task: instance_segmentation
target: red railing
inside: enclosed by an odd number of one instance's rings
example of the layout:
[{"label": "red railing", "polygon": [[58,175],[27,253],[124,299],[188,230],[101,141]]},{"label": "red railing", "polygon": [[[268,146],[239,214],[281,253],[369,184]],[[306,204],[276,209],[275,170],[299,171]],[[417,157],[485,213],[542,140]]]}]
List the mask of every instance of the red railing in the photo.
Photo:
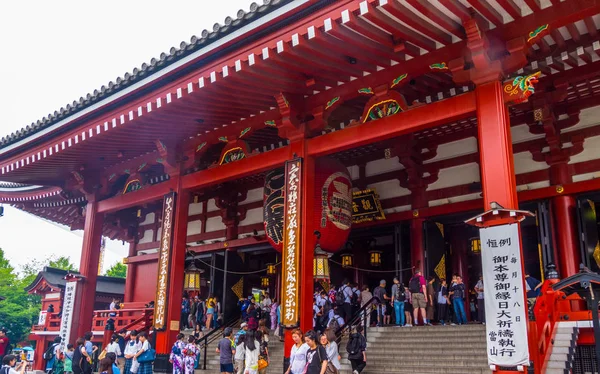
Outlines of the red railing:
[{"label": "red railing", "polygon": [[32,327],[32,331],[59,331],[61,322],[61,318],[58,313],[47,313],[46,316],[45,323],[41,325],[35,325]]},{"label": "red railing", "polygon": [[[146,330],[152,325],[153,309],[149,309],[144,307],[140,308],[136,308],[132,306],[131,308],[114,311],[117,315],[114,317],[109,317],[111,311],[107,310],[100,310],[94,312],[92,324],[92,331],[104,331],[106,321],[110,318],[114,320],[115,331],[123,329],[130,330],[134,329],[141,330]],[[61,319],[58,313],[48,313],[44,324],[32,326],[32,331],[54,331],[58,332],[60,329]]]},{"label": "red railing", "polygon": [[[106,323],[109,318],[113,320],[115,331],[123,329],[129,330],[134,329],[143,330],[148,329],[152,322],[153,310],[154,309],[142,308],[123,309],[115,311],[103,310],[95,311],[92,323],[92,331],[104,331]],[[111,313],[117,314],[111,318]]]},{"label": "red railing", "polygon": [[587,309],[586,301],[580,297],[576,292],[568,296],[562,291],[554,291],[551,286],[559,281],[557,280],[546,280],[541,289],[541,294],[537,299],[533,311],[534,311],[535,321],[530,321],[528,331],[530,359],[534,364],[534,368],[535,374],[542,374],[546,372],[546,367],[552,352],[553,342],[556,332],[556,328],[559,322],[588,320],[592,319],[591,311]]}]

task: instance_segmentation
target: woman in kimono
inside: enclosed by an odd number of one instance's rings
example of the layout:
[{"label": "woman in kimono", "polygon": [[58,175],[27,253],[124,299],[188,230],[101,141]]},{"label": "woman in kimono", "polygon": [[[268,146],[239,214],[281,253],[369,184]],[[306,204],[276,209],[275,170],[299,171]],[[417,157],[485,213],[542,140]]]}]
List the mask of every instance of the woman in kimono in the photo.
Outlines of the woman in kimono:
[{"label": "woman in kimono", "polygon": [[184,351],[186,345],[184,341],[184,334],[181,333],[176,336],[177,339],[172,348],[170,355],[169,362],[172,363],[173,369],[173,374],[183,374],[184,370],[183,366],[184,362],[184,355],[183,351]]},{"label": "woman in kimono", "polygon": [[184,374],[194,374],[194,372],[197,360],[200,354],[199,350],[195,343],[195,338],[192,334],[188,339],[188,343],[184,346],[183,352]]}]

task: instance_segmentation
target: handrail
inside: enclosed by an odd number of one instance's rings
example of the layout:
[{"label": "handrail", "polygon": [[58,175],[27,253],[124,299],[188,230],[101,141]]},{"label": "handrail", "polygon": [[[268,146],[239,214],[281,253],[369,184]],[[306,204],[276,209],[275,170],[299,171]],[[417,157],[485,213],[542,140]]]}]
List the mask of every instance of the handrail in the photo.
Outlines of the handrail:
[{"label": "handrail", "polygon": [[[345,330],[350,330],[351,327],[359,323],[363,314],[367,309],[371,309],[375,302],[379,303],[380,299],[374,296],[370,300],[357,311],[351,319],[338,329],[335,333],[336,338],[340,338]],[[367,327],[368,327],[371,314],[369,313],[363,320],[364,324],[363,333],[366,341],[367,338]]]},{"label": "handrail", "polygon": [[145,330],[150,327],[146,325],[146,322],[149,322],[150,319],[153,314],[153,309],[146,309],[138,319],[134,320],[128,324],[124,326],[120,327],[120,330],[128,330],[132,327],[141,323],[144,322],[143,330],[144,329]]},{"label": "handrail", "polygon": [[533,363],[535,374],[544,373],[547,364],[552,351],[554,335],[555,335],[557,324],[560,320],[560,316],[558,304],[559,300],[564,299],[564,293],[555,291],[551,287],[557,280],[546,280],[542,286],[540,294],[536,299],[535,305],[533,309],[535,320],[529,322],[530,358]]},{"label": "handrail", "polygon": [[[224,331],[228,327],[232,327],[239,324],[239,316],[230,320],[224,325],[214,329],[205,335],[199,340],[204,342],[200,344],[204,351],[203,358],[203,370],[206,370],[207,364],[207,349],[210,344],[215,341],[220,336],[215,333]],[[209,342],[209,338],[211,338],[210,340]]]}]

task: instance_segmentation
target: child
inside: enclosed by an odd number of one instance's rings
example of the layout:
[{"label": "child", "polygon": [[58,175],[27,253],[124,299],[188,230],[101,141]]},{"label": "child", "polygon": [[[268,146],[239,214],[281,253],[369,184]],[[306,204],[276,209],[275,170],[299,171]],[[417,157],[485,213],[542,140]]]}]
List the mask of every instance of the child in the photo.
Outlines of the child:
[{"label": "child", "polygon": [[66,374],[72,374],[73,372],[72,361],[73,363],[74,348],[73,344],[68,344],[67,347],[65,354],[64,366],[64,370]]}]

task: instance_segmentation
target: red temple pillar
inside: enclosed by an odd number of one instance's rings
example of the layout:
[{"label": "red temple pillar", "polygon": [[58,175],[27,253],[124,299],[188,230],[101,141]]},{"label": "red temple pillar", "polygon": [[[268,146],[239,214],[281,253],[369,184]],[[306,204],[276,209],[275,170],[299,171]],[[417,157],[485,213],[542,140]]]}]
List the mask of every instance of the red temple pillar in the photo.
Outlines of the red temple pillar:
[{"label": "red temple pillar", "polygon": [[575,221],[576,213],[576,201],[573,196],[565,195],[553,197],[551,201],[553,209],[554,230],[557,234],[558,258],[559,269],[561,278],[566,278],[579,272],[579,266],[581,259],[577,238],[577,225]]},{"label": "red temple pillar", "polygon": [[[579,265],[581,261],[581,256],[578,245],[577,234],[578,231],[576,219],[576,201],[574,197],[569,195],[554,196],[551,200],[554,232],[556,233],[556,243],[557,247],[554,253],[558,253],[556,260],[561,278],[565,278],[575,274],[579,271]],[[560,185],[572,182],[572,177],[569,172],[567,160],[550,166],[551,185]]]},{"label": "red temple pillar", "polygon": [[490,209],[490,203],[495,202],[507,209],[518,209],[518,204],[510,127],[508,115],[503,96],[502,85],[498,80],[476,86],[476,90],[479,145],[482,184],[484,203],[484,210]]},{"label": "red temple pillar", "polygon": [[75,295],[70,342],[74,342],[78,337],[82,337],[86,332],[91,331],[93,317],[96,289],[103,223],[104,219],[103,214],[97,212],[97,203],[95,197],[88,197],[88,201],[85,212],[85,218],[82,254],[80,264],[80,274],[85,278],[78,283]]},{"label": "red temple pillar", "polygon": [[425,275],[425,261],[424,254],[425,252],[424,245],[423,224],[424,220],[419,218],[416,218],[411,221],[410,232],[411,254],[411,262],[413,269],[418,269],[422,270]]},{"label": "red temple pillar", "polygon": [[[508,210],[518,210],[518,201],[515,176],[512,143],[508,113],[504,100],[502,85],[499,79],[501,75],[490,70],[487,81],[474,82],[477,84],[476,91],[478,130],[478,140],[480,156],[481,178],[484,203],[483,210],[489,211],[495,208],[492,203],[496,203]],[[489,219],[483,222],[483,227],[491,227],[497,225],[516,224],[519,235],[519,243],[521,262],[521,278],[520,282],[524,291],[525,287],[525,274],[519,217],[497,218],[493,212]],[[527,303],[525,296],[521,302],[525,317],[527,315]],[[486,299],[493,297],[493,292],[486,291],[484,295]],[[494,367],[493,372],[498,373],[509,373],[499,368]],[[496,324],[496,320],[487,320],[488,325]],[[490,285],[484,285],[488,290]]]},{"label": "red temple pillar", "polygon": [[[299,299],[299,328],[304,332],[313,329],[313,314],[312,307],[313,303],[314,281],[313,267],[314,253],[316,242],[315,229],[313,219],[314,219],[315,179],[315,157],[306,156],[306,142],[304,138],[291,142],[290,159],[297,157],[303,157],[301,180],[302,192],[303,196],[302,199],[300,259]],[[285,335],[284,350],[284,368],[289,362],[289,356],[293,342],[290,331],[286,331]],[[283,302],[283,297],[280,297],[280,301]]]},{"label": "red temple pillar", "polygon": [[[137,271],[137,263],[127,263],[127,273],[125,287],[125,292],[123,302],[133,302],[133,296],[134,292],[136,275]],[[129,248],[128,257],[134,257],[137,253],[137,245],[134,239],[134,241],[130,243]]]},{"label": "red temple pillar", "polygon": [[[171,249],[172,252],[169,263],[169,279],[167,291],[168,296],[167,300],[166,315],[167,324],[165,330],[156,332],[156,353],[162,355],[167,355],[176,339],[176,336],[180,331],[181,302],[183,293],[183,288],[185,264],[186,248],[187,226],[190,197],[189,193],[183,190],[181,184],[181,178],[177,175],[170,178],[177,178],[177,183],[174,216],[173,239]],[[165,368],[161,366],[160,370],[156,369],[154,370],[163,372]]]}]

